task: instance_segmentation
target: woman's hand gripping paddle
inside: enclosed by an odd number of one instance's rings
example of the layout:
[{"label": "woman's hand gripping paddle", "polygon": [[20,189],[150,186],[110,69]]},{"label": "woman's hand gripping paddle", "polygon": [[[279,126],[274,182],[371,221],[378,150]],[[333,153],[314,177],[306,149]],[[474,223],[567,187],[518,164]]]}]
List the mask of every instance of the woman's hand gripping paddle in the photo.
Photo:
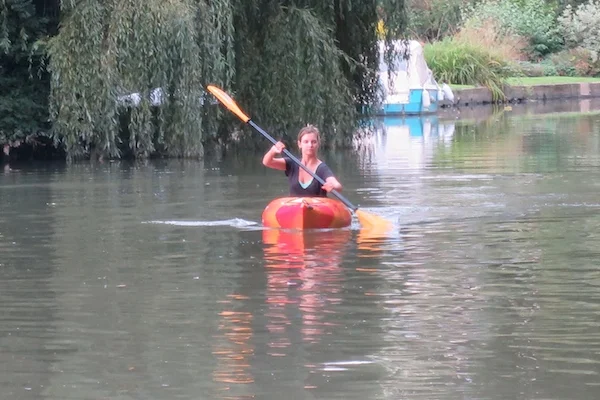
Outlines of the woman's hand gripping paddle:
[{"label": "woman's hand gripping paddle", "polygon": [[[381,232],[390,230],[392,226],[391,222],[386,220],[379,216],[360,210],[356,207],[340,193],[333,189],[330,193],[334,195],[354,213],[363,227],[369,229],[374,229]],[[251,126],[260,133],[273,144],[278,143],[275,139],[251,120],[239,107],[233,99],[229,95],[219,88],[213,85],[208,85],[207,90],[211,93],[228,109],[244,122]],[[309,174],[322,185],[325,184],[324,180],[310,170],[296,157],[286,149],[283,149],[283,153]]]}]

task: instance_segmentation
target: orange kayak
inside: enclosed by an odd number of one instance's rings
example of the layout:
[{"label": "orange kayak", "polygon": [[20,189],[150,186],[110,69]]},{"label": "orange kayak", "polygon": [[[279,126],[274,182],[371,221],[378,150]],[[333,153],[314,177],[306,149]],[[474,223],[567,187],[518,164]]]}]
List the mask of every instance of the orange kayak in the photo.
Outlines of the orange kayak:
[{"label": "orange kayak", "polygon": [[264,226],[272,228],[297,229],[313,229],[342,228],[350,225],[352,217],[350,212],[346,206],[341,202],[334,199],[323,197],[284,197],[275,199],[269,203],[263,212],[262,217],[262,221]]}]

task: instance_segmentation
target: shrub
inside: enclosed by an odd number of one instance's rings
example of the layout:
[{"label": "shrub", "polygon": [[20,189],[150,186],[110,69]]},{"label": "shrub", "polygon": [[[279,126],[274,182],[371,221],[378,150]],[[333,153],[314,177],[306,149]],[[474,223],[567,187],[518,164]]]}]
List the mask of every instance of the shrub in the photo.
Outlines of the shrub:
[{"label": "shrub", "polygon": [[597,74],[600,66],[598,62],[594,63],[590,52],[586,49],[579,47],[577,48],[565,50],[548,56],[547,60],[553,64],[556,68],[558,75],[569,76],[592,76]]},{"label": "shrub", "polygon": [[575,47],[580,46],[590,52],[592,62],[595,63],[599,62],[600,54],[600,1],[596,0],[590,0],[589,2],[580,5],[574,11],[571,6],[567,6],[562,15],[558,17],[558,21],[569,47]]},{"label": "shrub", "polygon": [[543,72],[543,76],[555,76],[559,75],[559,71],[558,69],[551,60],[547,59],[543,60],[538,64],[541,66]]},{"label": "shrub", "polygon": [[575,65],[571,56],[568,51],[561,51],[561,52],[550,55],[544,61],[554,66],[556,70],[556,75],[563,76],[577,76],[578,74]]},{"label": "shrub", "polygon": [[543,67],[538,63],[534,63],[526,61],[523,61],[516,64],[516,71],[514,75],[516,77],[539,77],[544,76],[544,71]]},{"label": "shrub", "polygon": [[524,62],[518,62],[518,72],[513,76],[524,76],[528,77],[545,76],[595,76],[600,72],[600,68],[591,61],[590,52],[582,48],[575,48],[548,55],[545,59],[538,63]]},{"label": "shrub", "polygon": [[441,41],[426,45],[424,51],[426,61],[438,81],[466,85],[480,85],[488,87],[496,100],[504,97],[502,89],[505,80],[510,74],[509,64],[503,59],[496,56],[488,49],[483,46],[460,41],[454,38],[447,38]]},{"label": "shrub", "polygon": [[461,10],[464,5],[470,3],[470,0],[405,0],[406,5],[408,25],[407,29],[411,37],[426,41],[432,41],[439,40],[456,32],[461,22]]},{"label": "shrub", "polygon": [[538,63],[524,63],[520,64],[520,75],[515,75],[518,76],[533,77],[552,76],[565,75],[559,72],[559,70],[550,59],[545,59]]},{"label": "shrub", "polygon": [[483,21],[483,25],[472,23],[466,23],[454,37],[457,41],[474,45],[478,45],[487,49],[494,57],[506,60],[515,61],[524,59],[524,52],[527,46],[527,40],[519,35],[511,33],[503,33],[498,21],[491,19]]},{"label": "shrub", "polygon": [[514,34],[524,37],[528,41],[527,52],[529,59],[538,59],[545,55],[561,49],[564,44],[554,17],[555,9],[547,4],[544,0],[485,0],[463,10],[463,18],[466,24],[477,24],[484,27],[487,20],[496,20],[500,28],[500,34]]}]

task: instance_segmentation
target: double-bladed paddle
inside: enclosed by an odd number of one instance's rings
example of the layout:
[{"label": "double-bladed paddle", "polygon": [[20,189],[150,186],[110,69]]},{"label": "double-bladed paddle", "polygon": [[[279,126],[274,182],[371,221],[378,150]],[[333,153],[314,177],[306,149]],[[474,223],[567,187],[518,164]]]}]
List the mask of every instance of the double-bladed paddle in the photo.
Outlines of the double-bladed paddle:
[{"label": "double-bladed paddle", "polygon": [[[389,230],[393,225],[388,221],[379,216],[360,210],[356,207],[338,191],[332,189],[331,193],[335,196],[351,210],[357,217],[362,226],[369,229],[375,229],[379,231],[384,231]],[[248,124],[260,133],[273,144],[278,143],[275,139],[250,119],[239,107],[236,103],[229,95],[219,88],[213,85],[208,85],[207,90],[211,93],[228,109],[244,122]],[[296,157],[286,149],[284,148],[282,152],[300,167],[308,173],[322,185],[326,182],[307,167]]]}]

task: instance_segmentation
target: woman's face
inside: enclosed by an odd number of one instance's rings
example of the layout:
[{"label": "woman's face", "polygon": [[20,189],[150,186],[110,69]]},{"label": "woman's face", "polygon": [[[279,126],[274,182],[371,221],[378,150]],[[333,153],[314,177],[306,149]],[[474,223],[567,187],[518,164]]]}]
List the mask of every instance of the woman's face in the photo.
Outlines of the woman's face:
[{"label": "woman's face", "polygon": [[303,135],[301,139],[298,141],[298,145],[303,155],[316,155],[319,146],[319,142],[316,134],[312,133],[308,133]]}]

